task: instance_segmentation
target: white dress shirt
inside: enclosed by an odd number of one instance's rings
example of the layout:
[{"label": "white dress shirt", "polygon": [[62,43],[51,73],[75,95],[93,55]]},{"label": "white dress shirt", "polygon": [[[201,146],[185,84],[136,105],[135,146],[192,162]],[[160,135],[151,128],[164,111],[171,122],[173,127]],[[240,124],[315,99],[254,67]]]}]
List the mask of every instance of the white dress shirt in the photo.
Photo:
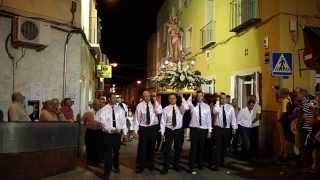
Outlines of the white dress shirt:
[{"label": "white dress shirt", "polygon": [[158,115],[162,113],[162,108],[160,104],[156,101],[155,101],[154,105],[153,105],[150,100],[148,103],[150,115],[150,124],[147,124],[147,104],[144,100],[137,105],[136,110],[134,117],[134,130],[138,132],[139,126],[147,127],[157,125],[159,124]]},{"label": "white dress shirt", "polygon": [[[214,125],[221,128],[231,128],[231,125],[233,129],[237,129],[238,128],[236,118],[235,112],[233,106],[229,104],[221,105],[221,107],[219,103],[218,103],[214,106],[213,110],[213,114],[217,117],[215,117],[215,121]],[[223,118],[223,108],[224,106],[226,117],[226,127],[224,127]]]},{"label": "white dress shirt", "polygon": [[[212,125],[211,110],[209,105],[203,102],[199,103],[198,103],[195,107],[192,102],[192,97],[190,96],[188,100],[189,107],[191,112],[191,120],[189,126],[190,127],[204,129],[208,129],[210,133],[211,131],[212,133]],[[200,127],[199,109],[199,105],[201,108],[201,125]]]},{"label": "white dress shirt", "polygon": [[[261,114],[261,106],[257,103],[256,103],[253,109],[253,120],[258,117],[256,116],[259,114]],[[252,127],[256,127],[260,126],[260,120],[257,120],[256,122],[252,124]]]},{"label": "white dress shirt", "polygon": [[252,127],[252,123],[254,119],[254,114],[253,110],[250,111],[248,107],[246,107],[242,109],[238,114],[237,120],[238,124],[244,127],[250,128]]},{"label": "white dress shirt", "polygon": [[102,125],[102,129],[103,131],[108,133],[112,133],[112,130],[119,129],[123,131],[124,135],[126,135],[128,130],[127,130],[125,113],[124,112],[122,108],[117,105],[115,105],[113,106],[114,110],[116,123],[116,127],[114,129],[113,124],[113,117],[112,112],[113,114],[112,105],[108,104],[98,111],[96,115],[97,119],[97,121],[101,123]]},{"label": "white dress shirt", "polygon": [[[180,107],[179,107],[176,105],[169,105],[163,109],[160,125],[161,135],[164,135],[166,128],[168,128],[172,130],[181,129],[183,125],[183,116],[185,112],[190,108],[185,100],[186,99],[182,99],[182,103]],[[174,128],[172,124],[173,108],[175,108],[176,120],[176,125]]]}]

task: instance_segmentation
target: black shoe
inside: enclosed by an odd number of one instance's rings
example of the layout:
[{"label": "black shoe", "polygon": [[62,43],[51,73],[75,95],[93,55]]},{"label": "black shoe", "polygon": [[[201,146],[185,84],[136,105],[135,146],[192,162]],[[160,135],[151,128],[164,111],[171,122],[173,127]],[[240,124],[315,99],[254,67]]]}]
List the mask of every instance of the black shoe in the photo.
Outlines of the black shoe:
[{"label": "black shoe", "polygon": [[118,168],[114,168],[113,172],[116,173],[120,173],[120,169]]},{"label": "black shoe", "polygon": [[167,174],[168,174],[168,169],[166,168],[163,169],[159,172],[164,175]]},{"label": "black shoe", "polygon": [[190,169],[189,171],[192,175],[196,175],[197,173],[198,172],[193,169]]},{"label": "black shoe", "polygon": [[142,173],[144,169],[142,168],[137,168],[136,171],[137,175],[138,174]]}]

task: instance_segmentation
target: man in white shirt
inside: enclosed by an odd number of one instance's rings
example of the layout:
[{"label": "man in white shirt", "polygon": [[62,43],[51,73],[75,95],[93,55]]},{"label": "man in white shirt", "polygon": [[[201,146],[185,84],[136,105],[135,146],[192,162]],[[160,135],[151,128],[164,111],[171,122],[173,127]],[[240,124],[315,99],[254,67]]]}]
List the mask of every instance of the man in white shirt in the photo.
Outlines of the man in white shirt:
[{"label": "man in white shirt", "polygon": [[218,170],[219,166],[224,165],[224,159],[226,150],[226,146],[228,145],[230,141],[231,129],[233,129],[232,134],[238,128],[236,120],[236,117],[234,109],[232,105],[228,104],[226,104],[226,95],[223,93],[221,93],[220,98],[220,103],[218,100],[213,109],[213,113],[215,117],[214,129],[213,129],[215,138],[216,140],[216,149],[214,153],[215,158],[214,159],[215,163],[214,161],[215,167],[214,165],[213,170]]},{"label": "man in white shirt", "polygon": [[248,160],[249,157],[250,159],[251,141],[251,135],[252,123],[254,119],[254,114],[253,109],[255,105],[255,101],[251,99],[250,98],[247,104],[247,107],[243,108],[239,113],[237,119],[239,127],[239,129],[242,141],[242,154],[241,152],[242,157],[244,160]]},{"label": "man in white shirt", "polygon": [[157,116],[162,113],[162,109],[161,105],[157,101],[155,96],[152,100],[150,97],[150,91],[143,91],[143,101],[138,104],[136,108],[134,123],[135,129],[135,133],[138,133],[139,137],[137,160],[136,173],[141,173],[147,165],[151,171],[154,169],[154,153],[155,141],[157,133],[157,125],[159,124],[159,120]]},{"label": "man in white shirt", "polygon": [[164,159],[162,174],[167,174],[168,172],[169,160],[169,156],[172,146],[173,142],[174,144],[174,169],[179,172],[179,162],[181,154],[184,136],[183,123],[183,116],[185,112],[189,109],[189,107],[187,103],[182,94],[178,96],[180,96],[182,100],[182,102],[180,106],[177,105],[177,95],[175,94],[170,94],[168,98],[170,105],[169,105],[163,109],[160,126],[161,132],[162,141],[164,142],[163,147],[163,155]]},{"label": "man in white shirt", "polygon": [[260,122],[262,113],[262,109],[260,105],[255,96],[251,96],[250,99],[251,99],[256,102],[256,103],[253,109],[253,116],[254,118],[252,124],[251,144],[251,148],[252,156],[255,157],[257,156],[257,154],[259,147],[258,148],[259,142],[259,134]]},{"label": "man in white shirt", "polygon": [[101,133],[101,124],[96,121],[97,117],[96,116],[97,112],[100,110],[101,106],[98,99],[94,99],[93,103],[91,104],[92,106],[92,110],[85,112],[82,119],[86,128],[85,139],[86,151],[87,165],[98,166],[98,165],[101,161],[101,140],[102,142]]},{"label": "man in white shirt", "polygon": [[192,96],[189,97],[188,101],[189,107],[191,111],[191,120],[189,125],[190,129],[190,136],[191,142],[190,157],[189,161],[190,171],[193,175],[198,173],[194,170],[194,166],[197,161],[199,170],[202,170],[203,167],[202,162],[203,162],[205,143],[206,139],[211,137],[212,127],[212,123],[210,106],[207,104],[203,102],[204,96],[204,95],[202,91],[197,91],[196,95],[197,99],[197,104],[193,104],[192,101]]},{"label": "man in white shirt", "polygon": [[104,143],[103,142],[103,147],[105,155],[104,154],[105,160],[104,158],[105,163],[104,168],[104,178],[108,180],[113,166],[115,173],[119,173],[119,153],[121,141],[122,132],[126,137],[127,133],[126,120],[124,111],[120,107],[116,105],[117,100],[116,95],[112,94],[109,99],[109,103],[105,106],[99,111],[97,113],[97,121],[101,123],[102,127]]}]

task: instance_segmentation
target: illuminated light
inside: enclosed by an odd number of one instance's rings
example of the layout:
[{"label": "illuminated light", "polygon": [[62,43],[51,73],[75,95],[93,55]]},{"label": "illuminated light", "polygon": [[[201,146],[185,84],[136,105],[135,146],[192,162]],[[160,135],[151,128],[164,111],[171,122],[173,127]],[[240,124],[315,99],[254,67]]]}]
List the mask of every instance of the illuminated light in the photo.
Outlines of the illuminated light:
[{"label": "illuminated light", "polygon": [[169,63],[168,59],[167,61],[166,59],[164,63],[166,64],[164,65],[166,65],[170,64]]},{"label": "illuminated light", "polygon": [[195,61],[193,59],[191,62],[191,65],[194,65],[195,63]]},{"label": "illuminated light", "polygon": [[118,67],[118,63],[111,63],[110,65],[115,68],[116,67]]},{"label": "illuminated light", "polygon": [[163,65],[162,63],[161,68],[164,69],[165,67],[164,63]]},{"label": "illuminated light", "polygon": [[100,78],[100,82],[103,82],[104,78]]},{"label": "illuminated light", "polygon": [[141,84],[143,82],[139,80],[138,79],[137,84]]}]

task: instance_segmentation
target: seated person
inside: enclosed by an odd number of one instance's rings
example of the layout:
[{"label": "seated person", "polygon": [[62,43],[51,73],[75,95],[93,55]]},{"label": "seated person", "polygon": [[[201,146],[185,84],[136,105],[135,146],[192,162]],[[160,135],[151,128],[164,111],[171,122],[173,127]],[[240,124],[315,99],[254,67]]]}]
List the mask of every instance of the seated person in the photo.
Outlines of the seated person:
[{"label": "seated person", "polygon": [[44,103],[45,105],[40,114],[40,121],[64,121],[65,118],[64,117],[63,112],[62,114],[59,110],[59,100],[58,102],[55,98]]},{"label": "seated person", "polygon": [[64,115],[64,116],[66,119],[66,121],[70,121],[73,122],[74,120],[74,116],[72,107],[73,103],[71,99],[72,98],[65,98],[62,103],[62,108],[61,106],[60,110]]},{"label": "seated person", "polygon": [[9,108],[8,113],[8,120],[9,122],[16,121],[31,121],[31,120],[28,115],[25,111],[23,107],[24,96],[19,92],[14,92],[12,96],[12,103]]}]

